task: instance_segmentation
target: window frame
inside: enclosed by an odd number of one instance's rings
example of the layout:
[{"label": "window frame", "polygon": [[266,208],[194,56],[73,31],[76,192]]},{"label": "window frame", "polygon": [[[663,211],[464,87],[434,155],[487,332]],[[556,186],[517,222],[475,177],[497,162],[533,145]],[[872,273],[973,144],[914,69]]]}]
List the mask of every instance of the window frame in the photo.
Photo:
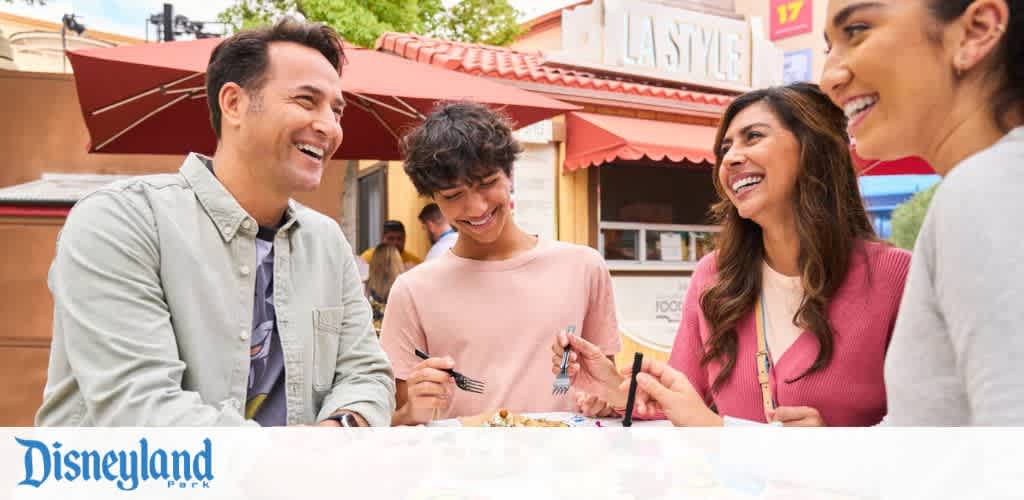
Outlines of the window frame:
[{"label": "window frame", "polygon": [[[698,260],[676,261],[667,262],[663,261],[647,261],[647,231],[677,231],[695,233],[717,233],[721,231],[721,226],[709,225],[637,223],[621,222],[609,222],[601,221],[598,228],[597,243],[598,249],[611,271],[693,271],[696,267]],[[610,259],[605,258],[604,232],[606,230],[615,230],[638,231],[638,259],[634,260]],[[689,250],[688,255],[696,256],[696,238],[688,238]]]}]

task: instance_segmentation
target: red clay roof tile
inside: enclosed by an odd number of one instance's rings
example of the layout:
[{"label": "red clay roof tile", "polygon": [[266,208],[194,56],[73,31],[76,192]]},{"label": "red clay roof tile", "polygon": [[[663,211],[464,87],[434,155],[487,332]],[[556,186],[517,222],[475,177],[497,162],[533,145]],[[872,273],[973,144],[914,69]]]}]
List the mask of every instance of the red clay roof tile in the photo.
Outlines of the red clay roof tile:
[{"label": "red clay roof tile", "polygon": [[599,76],[589,72],[546,65],[542,52],[527,52],[487,45],[447,41],[415,34],[387,32],[380,36],[376,43],[376,49],[392,53],[405,58],[471,74],[522,81],[526,81],[578,88],[654,97],[701,104],[726,105],[733,100],[731,96],[630,82]]}]

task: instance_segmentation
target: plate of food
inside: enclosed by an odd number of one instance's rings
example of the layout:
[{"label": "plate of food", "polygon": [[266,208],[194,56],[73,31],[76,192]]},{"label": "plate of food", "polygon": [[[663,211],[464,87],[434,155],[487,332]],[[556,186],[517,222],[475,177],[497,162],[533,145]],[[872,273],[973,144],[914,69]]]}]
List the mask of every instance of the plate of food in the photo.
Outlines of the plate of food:
[{"label": "plate of food", "polygon": [[[517,414],[506,409],[499,410],[469,417],[458,418],[459,423],[465,427],[573,427],[571,418],[561,418],[557,414],[532,415]],[[565,414],[570,417],[572,414]]]}]

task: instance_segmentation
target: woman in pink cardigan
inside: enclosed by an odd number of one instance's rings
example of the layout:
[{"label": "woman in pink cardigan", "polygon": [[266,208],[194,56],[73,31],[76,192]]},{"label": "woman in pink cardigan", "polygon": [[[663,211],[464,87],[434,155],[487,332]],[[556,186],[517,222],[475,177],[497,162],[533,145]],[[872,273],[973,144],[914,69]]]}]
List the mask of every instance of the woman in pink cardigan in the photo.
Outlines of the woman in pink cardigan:
[{"label": "woman in pink cardigan", "polygon": [[[720,426],[728,417],[759,422],[775,421],[794,426],[869,426],[878,423],[887,412],[883,365],[910,262],[910,253],[877,241],[863,206],[850,154],[845,115],[814,84],[796,84],[750,92],[737,98],[726,110],[716,138],[714,176],[720,201],[711,208],[721,228],[716,251],[700,261],[691,279],[678,332],[668,365],[685,375],[676,391],[690,396],[684,411],[676,408],[666,416],[678,425]],[[553,345],[555,370],[565,344],[573,347],[570,366],[581,411],[588,414],[607,414],[625,407],[623,379],[604,355],[580,338],[562,333]],[[661,409],[641,398],[636,406],[639,417],[652,417]]]}]

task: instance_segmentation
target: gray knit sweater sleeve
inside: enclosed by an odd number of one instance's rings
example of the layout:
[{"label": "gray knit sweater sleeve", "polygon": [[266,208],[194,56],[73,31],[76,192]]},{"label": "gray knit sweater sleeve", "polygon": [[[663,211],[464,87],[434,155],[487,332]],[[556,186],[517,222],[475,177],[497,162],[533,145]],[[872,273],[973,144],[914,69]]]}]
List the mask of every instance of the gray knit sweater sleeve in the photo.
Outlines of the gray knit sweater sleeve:
[{"label": "gray knit sweater sleeve", "polygon": [[1024,373],[1019,369],[1024,363],[1024,215],[1024,127],[1017,128],[992,147],[965,160],[948,175],[936,193],[918,239],[900,311],[886,361],[885,372],[889,413],[886,425],[943,426],[978,425],[1024,425]]}]

